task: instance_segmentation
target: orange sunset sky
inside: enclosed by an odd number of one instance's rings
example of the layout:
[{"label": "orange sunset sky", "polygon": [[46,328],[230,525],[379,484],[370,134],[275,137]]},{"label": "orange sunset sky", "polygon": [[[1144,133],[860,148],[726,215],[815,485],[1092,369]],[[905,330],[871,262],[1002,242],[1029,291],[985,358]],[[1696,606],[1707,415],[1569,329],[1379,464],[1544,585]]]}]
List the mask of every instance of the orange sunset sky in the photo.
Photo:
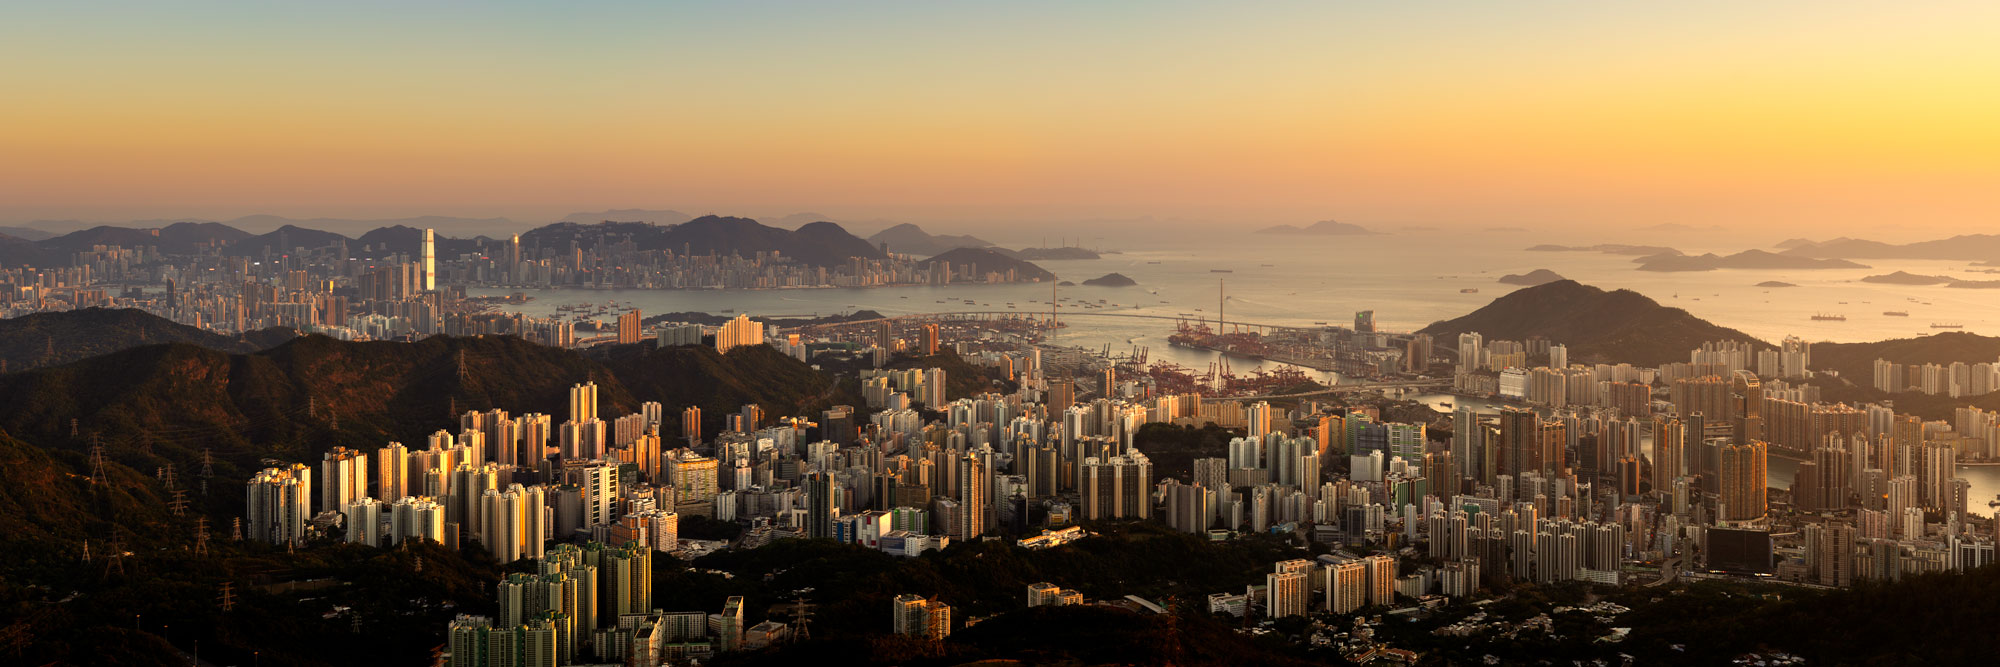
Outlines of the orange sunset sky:
[{"label": "orange sunset sky", "polygon": [[1794,227],[1813,236],[1890,231],[1926,236],[1994,229],[2000,204],[2000,2],[1693,2],[1661,3],[1506,2],[524,3],[61,2],[11,7],[0,14],[0,222],[276,215],[382,217],[434,214],[539,220],[581,210],[639,207],[771,216],[810,209],[839,218],[909,220],[946,228],[996,221],[1173,218],[1252,226],[1334,218],[1367,224],[1602,226],[1668,223]]}]

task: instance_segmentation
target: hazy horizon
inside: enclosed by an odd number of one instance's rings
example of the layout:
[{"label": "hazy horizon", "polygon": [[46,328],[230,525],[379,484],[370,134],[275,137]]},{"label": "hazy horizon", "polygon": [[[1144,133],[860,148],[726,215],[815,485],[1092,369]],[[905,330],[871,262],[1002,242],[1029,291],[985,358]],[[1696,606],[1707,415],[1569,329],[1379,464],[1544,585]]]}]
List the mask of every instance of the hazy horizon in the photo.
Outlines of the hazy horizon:
[{"label": "hazy horizon", "polygon": [[103,2],[20,7],[0,30],[0,54],[23,66],[0,71],[11,98],[0,119],[0,220],[114,221],[272,214],[295,218],[500,217],[534,224],[579,211],[639,207],[760,217],[815,210],[839,220],[910,222],[951,234],[997,224],[1061,227],[1078,221],[1173,220],[1229,229],[1336,219],[1375,228],[1514,226],[1589,233],[1670,223],[1752,229],[1765,236],[1941,238],[2000,219],[2000,201],[1986,195],[2000,173],[2000,48],[1990,38],[2000,6],[1965,1],[1894,7],[1844,1],[1806,6],[1704,2],[1661,5],[1494,6],[1461,2],[1414,6],[1035,3],[994,6],[806,3],[680,7],[649,4],[285,6]]}]

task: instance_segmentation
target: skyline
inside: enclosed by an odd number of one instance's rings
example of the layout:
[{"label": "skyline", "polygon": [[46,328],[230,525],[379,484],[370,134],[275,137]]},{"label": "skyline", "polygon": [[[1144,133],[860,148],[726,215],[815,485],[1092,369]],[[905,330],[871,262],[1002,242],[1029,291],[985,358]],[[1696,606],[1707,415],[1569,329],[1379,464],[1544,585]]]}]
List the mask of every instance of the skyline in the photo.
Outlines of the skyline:
[{"label": "skyline", "polygon": [[1979,196],[2000,172],[2000,131],[1981,121],[2000,112],[1995,47],[1982,42],[2000,9],[1966,2],[1890,10],[1840,2],[1804,14],[1783,6],[1485,8],[1460,2],[1422,8],[1122,6],[1020,8],[772,5],[753,7],[367,5],[358,10],[206,4],[190,9],[102,3],[25,8],[0,33],[0,55],[34,65],[0,72],[0,84],[21,93],[1,119],[0,221],[225,218],[264,213],[295,217],[501,216],[534,223],[576,211],[639,207],[740,214],[823,211],[836,220],[915,222],[940,232],[988,222],[1170,219],[1253,227],[1337,219],[1373,227],[1760,225],[1772,234],[1949,236],[2000,211]]}]

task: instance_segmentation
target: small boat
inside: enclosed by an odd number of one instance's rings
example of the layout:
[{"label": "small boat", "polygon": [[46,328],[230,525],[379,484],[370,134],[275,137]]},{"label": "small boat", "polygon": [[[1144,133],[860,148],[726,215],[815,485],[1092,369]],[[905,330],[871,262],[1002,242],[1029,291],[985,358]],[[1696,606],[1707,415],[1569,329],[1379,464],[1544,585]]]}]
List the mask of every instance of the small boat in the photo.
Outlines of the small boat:
[{"label": "small boat", "polygon": [[1463,294],[1475,294],[1479,292],[1479,288],[1462,288],[1459,292]]},{"label": "small boat", "polygon": [[1903,311],[1884,311],[1882,315],[1896,317],[1908,317],[1910,313]]},{"label": "small boat", "polygon": [[1227,269],[1211,269],[1210,272],[1213,273],[1233,273],[1233,270]]},{"label": "small boat", "polygon": [[1162,262],[1158,261],[1148,261],[1147,264],[1159,264]]},{"label": "small boat", "polygon": [[1938,329],[1962,329],[1964,325],[1955,323],[1932,323],[1929,328]]},{"label": "small boat", "polygon": [[1844,315],[1817,313],[1810,318],[1815,321],[1844,321],[1847,319]]}]

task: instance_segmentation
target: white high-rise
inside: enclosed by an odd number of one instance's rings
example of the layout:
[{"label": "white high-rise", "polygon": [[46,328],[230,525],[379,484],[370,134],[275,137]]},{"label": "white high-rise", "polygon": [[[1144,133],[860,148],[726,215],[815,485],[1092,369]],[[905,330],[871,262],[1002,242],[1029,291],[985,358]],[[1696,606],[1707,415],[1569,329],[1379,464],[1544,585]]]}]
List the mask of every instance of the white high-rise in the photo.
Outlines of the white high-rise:
[{"label": "white high-rise", "polygon": [[274,544],[296,543],[303,540],[306,526],[311,518],[310,501],[311,469],[302,464],[294,464],[286,468],[268,468],[255,475],[246,486],[246,523],[249,539]]},{"label": "white high-rise", "polygon": [[322,478],[320,511],[344,512],[349,503],[358,498],[366,496],[369,482],[368,456],[364,453],[342,447],[336,447],[324,454],[321,473]]}]

